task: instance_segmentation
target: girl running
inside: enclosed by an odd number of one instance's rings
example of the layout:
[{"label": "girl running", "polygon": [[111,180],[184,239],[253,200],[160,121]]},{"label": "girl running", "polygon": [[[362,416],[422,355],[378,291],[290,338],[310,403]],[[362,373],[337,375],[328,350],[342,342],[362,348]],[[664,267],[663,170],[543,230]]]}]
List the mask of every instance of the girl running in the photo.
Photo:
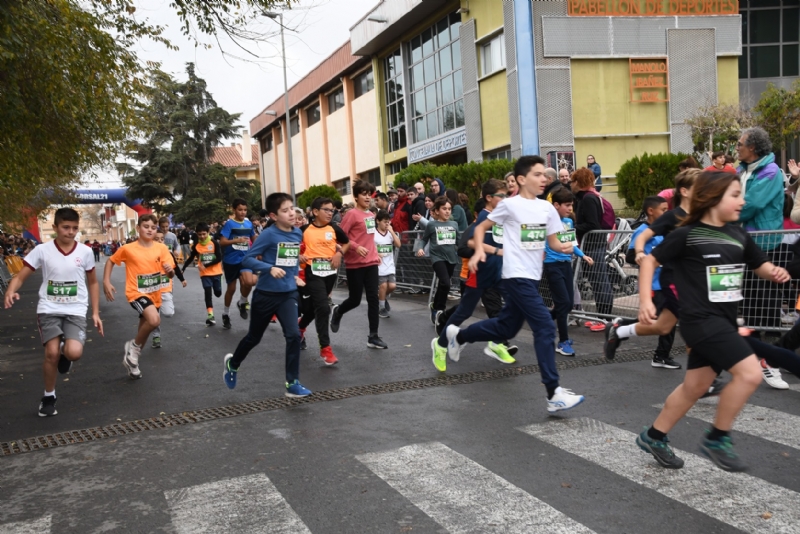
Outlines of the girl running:
[{"label": "girl running", "polygon": [[736,320],[739,303],[742,299],[742,283],[746,263],[758,277],[778,283],[785,283],[791,278],[787,271],[769,262],[766,255],[740,226],[734,225],[745,203],[738,176],[723,172],[705,172],[695,181],[689,213],[679,228],[672,233],[640,263],[640,324],[649,325],[656,320],[657,314],[649,290],[655,269],[661,264],[680,262],[681,268],[674,271],[674,281],[683,304],[681,313],[682,335],[690,349],[684,381],[671,393],[656,421],[636,438],[639,447],[652,454],[663,468],[681,468],[684,462],[676,456],[668,444],[667,434],[705,393],[721,370],[728,370],[734,377],[722,392],[713,426],[707,432],[700,446],[701,452],[721,468],[728,471],[741,471],[746,468],[733,448],[730,432],[734,420],[761,381],[761,367],[753,349],[739,334]]},{"label": "girl running", "polygon": [[433,210],[434,219],[428,223],[421,237],[415,244],[415,253],[419,258],[425,255],[424,247],[430,243],[429,254],[434,272],[438,279],[438,286],[431,307],[431,320],[435,326],[436,315],[444,311],[446,307],[448,294],[450,290],[451,280],[455,266],[460,262],[457,253],[457,246],[458,228],[455,222],[449,220],[451,215],[452,205],[450,200],[444,196],[436,199]]}]

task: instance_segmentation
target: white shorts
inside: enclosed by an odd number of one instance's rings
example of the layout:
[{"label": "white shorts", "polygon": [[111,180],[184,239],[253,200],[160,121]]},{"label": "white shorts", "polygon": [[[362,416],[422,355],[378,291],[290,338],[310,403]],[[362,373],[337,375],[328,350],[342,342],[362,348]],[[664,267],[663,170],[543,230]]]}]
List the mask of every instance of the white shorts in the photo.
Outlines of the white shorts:
[{"label": "white shorts", "polygon": [[173,297],[172,293],[163,292],[161,296],[162,298],[162,304],[160,310],[160,314],[165,317],[170,317],[174,316],[175,312]]}]

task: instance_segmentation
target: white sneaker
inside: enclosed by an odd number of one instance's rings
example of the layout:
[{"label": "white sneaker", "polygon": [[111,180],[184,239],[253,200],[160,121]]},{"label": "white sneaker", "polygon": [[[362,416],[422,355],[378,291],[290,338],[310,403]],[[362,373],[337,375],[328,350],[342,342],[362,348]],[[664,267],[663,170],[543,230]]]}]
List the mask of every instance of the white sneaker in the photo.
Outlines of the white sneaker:
[{"label": "white sneaker", "polygon": [[762,373],[764,380],[770,387],[781,390],[789,389],[789,384],[782,379],[780,370],[777,368],[770,367],[765,360],[761,360]]},{"label": "white sneaker", "polygon": [[132,340],[125,343],[125,352],[123,360],[123,364],[127,371],[130,377],[136,379],[141,378],[141,373],[138,366],[138,361],[141,351],[141,347],[136,347]]},{"label": "white sneaker", "polygon": [[584,401],[584,396],[575,394],[571,391],[562,387],[558,387],[555,392],[552,398],[547,401],[548,403],[547,409],[551,414],[559,411],[571,409]]},{"label": "white sneaker", "polygon": [[449,325],[446,330],[446,336],[448,341],[447,352],[449,358],[454,362],[458,362],[460,358],[460,354],[463,349],[464,345],[458,343],[456,339],[460,329],[457,325]]}]

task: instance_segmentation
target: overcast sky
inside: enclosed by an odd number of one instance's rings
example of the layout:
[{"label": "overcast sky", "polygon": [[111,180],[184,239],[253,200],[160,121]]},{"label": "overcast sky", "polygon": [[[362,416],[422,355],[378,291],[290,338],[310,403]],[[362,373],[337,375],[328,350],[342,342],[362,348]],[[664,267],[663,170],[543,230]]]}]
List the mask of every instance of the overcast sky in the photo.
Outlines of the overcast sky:
[{"label": "overcast sky", "polygon": [[[135,50],[141,59],[162,62],[162,69],[180,80],[185,80],[185,63],[195,62],[197,75],[206,80],[209,91],[220,106],[230,113],[242,113],[238,124],[248,129],[250,120],[271,102],[282,95],[284,90],[278,24],[267,18],[249,29],[262,34],[270,34],[266,43],[250,43],[249,49],[257,54],[257,58],[245,53],[228,39],[220,38],[222,48],[230,54],[251,59],[246,61],[224,56],[217,44],[210,49],[197,48],[181,31],[180,22],[173,9],[169,7],[170,0],[136,0],[137,16],[166,27],[165,36],[181,49],[177,51],[169,50],[161,45],[148,42],[140,44]],[[285,31],[288,74],[288,82],[290,87],[349,39],[349,29],[380,1],[378,0],[301,0],[290,10],[285,12],[285,26],[298,31]],[[104,187],[120,186],[114,174],[102,172],[97,186]]]}]

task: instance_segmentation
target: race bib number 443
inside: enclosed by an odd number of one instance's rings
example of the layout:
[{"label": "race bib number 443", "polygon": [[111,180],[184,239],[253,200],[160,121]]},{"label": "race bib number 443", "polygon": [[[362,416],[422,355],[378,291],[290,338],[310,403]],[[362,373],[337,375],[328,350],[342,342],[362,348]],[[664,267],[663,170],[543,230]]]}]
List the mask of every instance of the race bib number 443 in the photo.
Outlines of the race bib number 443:
[{"label": "race bib number 443", "polygon": [[744,268],[744,264],[734,264],[730,265],[707,266],[708,296],[710,302],[735,302],[743,300],[742,291],[742,285]]},{"label": "race bib number 443", "polygon": [[46,298],[48,302],[61,303],[69,303],[78,302],[77,292],[78,286],[78,281],[55,281],[49,280],[47,286]]},{"label": "race bib number 443", "polygon": [[275,265],[279,267],[292,267],[297,266],[300,250],[300,243],[278,243],[277,253]]},{"label": "race bib number 443", "polygon": [[542,250],[545,248],[546,234],[546,225],[530,224],[520,224],[520,248],[523,250]]}]

